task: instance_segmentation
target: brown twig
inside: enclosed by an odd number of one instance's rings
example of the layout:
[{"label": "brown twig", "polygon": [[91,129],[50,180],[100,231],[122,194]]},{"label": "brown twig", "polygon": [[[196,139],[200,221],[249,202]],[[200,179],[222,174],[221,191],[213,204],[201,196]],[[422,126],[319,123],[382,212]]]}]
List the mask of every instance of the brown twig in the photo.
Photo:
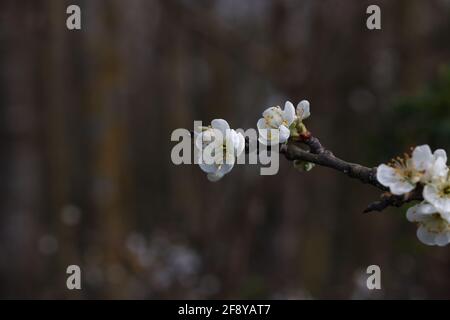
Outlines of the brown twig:
[{"label": "brown twig", "polygon": [[[297,141],[292,141],[280,147],[280,152],[284,154],[289,161],[300,160],[310,162],[314,164],[331,168],[343,173],[350,177],[358,180],[364,183],[372,185],[385,192],[382,195],[381,200],[370,203],[363,213],[375,211],[381,211],[390,206],[399,207],[406,203],[413,201],[418,201],[423,200],[421,189],[418,188],[407,194],[400,196],[393,195],[387,192],[387,188],[380,184],[376,178],[376,172],[377,168],[370,168],[357,164],[345,161],[337,157],[330,151],[323,147],[318,138],[314,137],[308,132],[300,137]],[[305,150],[297,143],[302,143],[307,146],[309,150]]]},{"label": "brown twig", "polygon": [[[290,161],[300,160],[309,162],[336,170],[343,173],[351,178],[356,179],[366,184],[369,184],[383,191],[381,199],[370,204],[367,207],[363,212],[366,213],[376,211],[382,211],[389,207],[399,207],[409,202],[423,200],[422,192],[422,188],[417,188],[411,192],[404,195],[399,196],[389,193],[387,188],[379,183],[376,177],[377,167],[371,168],[363,166],[359,164],[348,162],[337,157],[323,146],[318,138],[314,137],[310,132],[306,132],[298,138],[280,146],[280,153],[284,154],[286,158]],[[246,137],[245,144],[245,148],[246,154],[250,152],[249,140]]]},{"label": "brown twig", "polygon": [[400,207],[409,202],[415,201],[419,201],[423,200],[422,188],[417,188],[411,192],[400,196],[389,193],[382,193],[381,200],[373,202],[374,203],[369,204],[367,208],[362,212],[367,213],[375,211],[382,211],[387,208],[391,206],[396,207]]},{"label": "brown twig", "polygon": [[376,168],[370,168],[357,164],[345,161],[337,157],[330,151],[324,148],[318,139],[312,136],[305,136],[297,141],[303,143],[309,147],[309,151],[305,150],[298,145],[299,144],[293,141],[281,146],[280,152],[284,154],[288,160],[301,160],[309,162],[334,169],[343,173],[352,178],[359,180],[364,183],[370,184],[386,192],[386,188],[379,183],[376,178]]}]

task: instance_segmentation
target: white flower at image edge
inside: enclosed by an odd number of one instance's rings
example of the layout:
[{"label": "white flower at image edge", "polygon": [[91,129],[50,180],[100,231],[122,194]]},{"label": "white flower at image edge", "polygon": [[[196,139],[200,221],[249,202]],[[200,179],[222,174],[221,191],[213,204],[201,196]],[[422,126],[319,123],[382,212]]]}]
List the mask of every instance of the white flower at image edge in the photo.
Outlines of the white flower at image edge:
[{"label": "white flower at image edge", "polygon": [[416,222],[418,224],[417,235],[418,239],[424,244],[429,245],[446,246],[450,241],[450,226],[448,216],[444,216],[438,212],[434,206],[428,203],[424,202],[408,209],[407,214],[407,219],[412,222]]},{"label": "white flower at image edge", "polygon": [[231,171],[234,166],[236,157],[237,157],[244,151],[245,145],[245,140],[243,135],[230,128],[228,122],[222,119],[214,119],[211,123],[211,127],[196,135],[195,141],[195,145],[199,152],[199,165],[202,171],[206,173],[209,180],[214,182],[220,180],[223,176]]},{"label": "white flower at image edge", "polygon": [[259,139],[260,143],[267,145],[273,145],[279,143],[283,143],[287,141],[290,135],[290,130],[289,128],[296,118],[295,109],[292,103],[288,101],[285,103],[285,107],[283,111],[279,106],[267,108],[262,114],[263,118],[258,119],[257,126],[259,134]]},{"label": "white flower at image edge", "polygon": [[450,215],[450,180],[447,176],[445,179],[435,181],[429,184],[425,185],[424,189],[423,194],[424,199],[430,203],[441,213],[446,215]]},{"label": "white flower at image edge", "polygon": [[447,156],[445,150],[441,149],[438,149],[433,153],[428,145],[423,145],[415,148],[413,155],[413,163],[416,170],[423,172],[423,176],[421,178],[421,182],[425,183],[429,183],[437,180],[441,180],[446,177],[448,173],[447,160]]},{"label": "white flower at image edge", "polygon": [[418,182],[420,181],[424,182],[434,180],[447,175],[448,169],[446,165],[447,158],[444,150],[436,150],[434,154],[431,153],[431,148],[427,145],[415,147],[411,158],[399,159],[394,160],[392,165],[381,164],[377,169],[377,180],[383,185],[389,188],[391,193],[395,195],[401,195],[409,192],[413,190]]}]

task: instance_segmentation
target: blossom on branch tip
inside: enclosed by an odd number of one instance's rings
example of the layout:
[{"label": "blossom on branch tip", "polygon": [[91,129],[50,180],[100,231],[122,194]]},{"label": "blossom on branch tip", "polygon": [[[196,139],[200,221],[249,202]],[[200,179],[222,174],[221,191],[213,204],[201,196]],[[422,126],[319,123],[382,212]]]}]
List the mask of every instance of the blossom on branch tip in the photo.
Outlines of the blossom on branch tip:
[{"label": "blossom on branch tip", "polygon": [[286,101],[284,111],[278,106],[274,107],[270,107],[263,112],[263,118],[260,118],[257,123],[257,126],[259,134],[259,139],[260,143],[267,145],[273,145],[279,143],[285,143],[289,139],[290,133],[290,127],[296,118],[295,109],[291,102]]},{"label": "blossom on branch tip", "polygon": [[420,241],[427,245],[433,245],[444,246],[450,243],[450,228],[449,217],[441,214],[437,210],[434,206],[426,202],[423,202],[408,209],[407,214],[407,220],[418,223],[417,236]]},{"label": "blossom on branch tip", "polygon": [[220,180],[223,176],[231,171],[234,166],[236,158],[241,155],[245,147],[245,140],[243,135],[230,128],[228,122],[222,119],[214,119],[211,123],[211,127],[202,128],[203,131],[195,135],[195,145],[199,152],[198,163],[202,171],[206,173],[209,180],[214,182]]}]

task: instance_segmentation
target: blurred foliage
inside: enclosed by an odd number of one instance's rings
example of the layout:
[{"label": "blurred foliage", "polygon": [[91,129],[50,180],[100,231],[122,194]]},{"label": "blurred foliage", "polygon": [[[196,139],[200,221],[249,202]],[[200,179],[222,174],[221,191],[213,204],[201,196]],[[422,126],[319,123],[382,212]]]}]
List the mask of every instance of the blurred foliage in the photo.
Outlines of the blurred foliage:
[{"label": "blurred foliage", "polygon": [[399,146],[406,148],[421,144],[429,144],[433,149],[437,148],[450,149],[450,66],[446,65],[440,69],[435,79],[418,93],[414,95],[404,96],[395,99],[392,109],[386,113],[382,122],[387,129],[383,131],[382,138],[384,147],[388,148],[392,155],[398,153]]}]

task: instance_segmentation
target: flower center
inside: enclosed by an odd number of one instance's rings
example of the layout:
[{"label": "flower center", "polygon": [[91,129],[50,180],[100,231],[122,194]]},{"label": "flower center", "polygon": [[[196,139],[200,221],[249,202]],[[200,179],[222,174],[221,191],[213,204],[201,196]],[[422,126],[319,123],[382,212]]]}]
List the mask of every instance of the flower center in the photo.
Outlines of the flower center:
[{"label": "flower center", "polygon": [[450,185],[447,185],[442,191],[444,195],[449,196],[450,194]]},{"label": "flower center", "polygon": [[270,117],[268,116],[263,119],[265,119],[265,123],[268,128],[272,128],[274,129],[278,128],[273,124],[273,117]]},{"label": "flower center", "polygon": [[438,234],[448,230],[449,226],[449,224],[442,218],[440,214],[436,213],[431,215],[427,223],[422,224],[427,230],[427,231],[431,233]]}]

